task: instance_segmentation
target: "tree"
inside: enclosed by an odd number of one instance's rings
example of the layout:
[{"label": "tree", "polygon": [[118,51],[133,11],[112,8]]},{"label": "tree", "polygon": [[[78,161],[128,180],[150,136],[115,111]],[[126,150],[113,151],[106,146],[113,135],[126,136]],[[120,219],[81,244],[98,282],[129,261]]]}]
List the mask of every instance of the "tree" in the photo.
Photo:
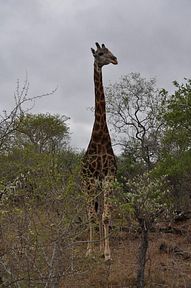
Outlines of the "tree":
[{"label": "tree", "polygon": [[68,119],[66,116],[52,115],[48,114],[27,114],[20,119],[17,124],[17,127],[15,135],[15,142],[16,146],[21,147],[25,147],[31,144],[35,149],[35,150],[41,153],[46,151],[47,152],[53,152],[61,150],[62,148],[66,148],[69,140],[69,129],[66,123]]},{"label": "tree", "polygon": [[[161,157],[160,161],[157,166],[158,166],[158,171],[160,175],[167,174],[174,188],[174,194],[177,200],[177,209],[190,209],[191,205],[190,206],[191,188],[190,182],[191,172],[191,80],[185,78],[186,82],[181,84],[174,81],[175,91],[172,95],[168,95],[168,100],[162,110],[161,116],[165,125],[164,133],[162,142]],[[166,94],[169,92],[165,91],[163,92]]]},{"label": "tree", "polygon": [[160,105],[166,101],[166,93],[160,93],[155,87],[155,80],[153,79],[147,80],[141,77],[139,73],[131,73],[128,75],[123,76],[119,82],[112,84],[106,89],[107,101],[107,108],[110,116],[109,120],[115,132],[119,135],[116,142],[122,145],[124,151],[128,149],[132,150],[137,161],[144,164],[147,169],[151,169],[152,165],[157,162],[159,157],[160,143],[160,138],[162,127],[161,118],[159,117]]},{"label": "tree", "polygon": [[177,90],[175,92],[170,98],[167,103],[166,109],[163,114],[164,120],[165,118],[167,128],[166,131],[165,140],[168,141],[168,144],[173,144],[168,148],[170,152],[175,154],[181,152],[186,152],[190,150],[191,142],[191,80],[187,80],[186,84],[180,84],[175,81],[174,80],[174,84]]},{"label": "tree", "polygon": [[169,213],[172,202],[169,196],[170,196],[168,187],[168,183],[166,182],[165,177],[158,178],[154,178],[151,173],[146,172],[141,176],[136,176],[135,178],[129,179],[126,183],[127,188],[125,193],[123,193],[123,202],[121,202],[120,208],[126,213],[131,214],[134,219],[138,222],[141,232],[140,246],[139,246],[137,266],[137,288],[144,288],[144,274],[146,261],[146,257],[149,241],[149,233],[155,222],[160,218],[165,215],[165,216]]},{"label": "tree", "polygon": [[[7,152],[0,155],[0,160],[1,166],[0,177],[5,184],[12,181],[22,173],[26,174],[30,171],[36,175],[35,178],[33,174],[34,179],[41,187],[41,194],[49,188],[45,185],[53,176],[54,172],[62,178],[61,173],[65,173],[61,168],[60,158],[61,159],[66,162],[67,156],[71,154],[71,150],[68,145],[69,137],[69,128],[66,122],[67,118],[64,116],[45,114],[26,114],[16,121],[16,130],[11,135],[12,139],[12,143]],[[46,179],[49,174],[49,179],[42,181],[45,176]],[[65,159],[63,160],[63,154]],[[50,189],[50,183],[48,185]],[[40,178],[37,176],[40,175]],[[43,181],[43,188],[42,186]]]}]

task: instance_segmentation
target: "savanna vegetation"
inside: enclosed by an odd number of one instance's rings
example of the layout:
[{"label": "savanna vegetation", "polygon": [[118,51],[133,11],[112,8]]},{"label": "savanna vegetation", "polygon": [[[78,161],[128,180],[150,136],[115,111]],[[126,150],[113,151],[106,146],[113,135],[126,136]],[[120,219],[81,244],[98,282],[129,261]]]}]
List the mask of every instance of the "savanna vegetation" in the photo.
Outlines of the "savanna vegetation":
[{"label": "savanna vegetation", "polygon": [[138,73],[133,73],[122,76],[120,80],[106,88],[106,93],[108,117],[114,146],[120,147],[120,152],[117,156],[118,168],[117,181],[114,185],[113,206],[113,217],[111,225],[111,242],[113,262],[109,263],[98,257],[90,258],[85,257],[87,233],[86,202],[85,196],[80,188],[80,168],[83,152],[78,152],[70,147],[70,129],[66,115],[32,114],[33,101],[39,98],[42,102],[44,97],[55,92],[30,98],[28,94],[28,80],[21,90],[18,82],[14,98],[15,102],[13,110],[1,112],[0,127],[0,287],[22,288],[97,287],[191,287],[191,181],[191,79],[184,79],[183,83],[174,82],[174,92],[169,92],[163,89],[158,90],[154,79],[147,80]]}]

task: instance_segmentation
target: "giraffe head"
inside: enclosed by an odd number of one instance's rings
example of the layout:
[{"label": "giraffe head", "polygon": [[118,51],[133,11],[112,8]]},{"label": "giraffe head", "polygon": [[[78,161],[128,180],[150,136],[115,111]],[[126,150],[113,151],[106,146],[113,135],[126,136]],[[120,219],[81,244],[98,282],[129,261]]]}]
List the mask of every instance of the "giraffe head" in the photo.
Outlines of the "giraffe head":
[{"label": "giraffe head", "polygon": [[93,56],[94,56],[95,60],[99,67],[101,67],[105,65],[107,65],[111,63],[115,65],[118,64],[117,58],[106,48],[104,44],[101,45],[103,46],[98,45],[100,44],[96,42],[96,44],[97,50],[95,50],[92,48],[91,48]]}]

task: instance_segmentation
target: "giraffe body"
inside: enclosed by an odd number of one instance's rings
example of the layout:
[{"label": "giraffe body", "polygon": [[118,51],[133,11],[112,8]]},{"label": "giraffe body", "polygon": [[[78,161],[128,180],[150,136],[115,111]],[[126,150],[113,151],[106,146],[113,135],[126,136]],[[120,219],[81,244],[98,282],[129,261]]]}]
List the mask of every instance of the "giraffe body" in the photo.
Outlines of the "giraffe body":
[{"label": "giraffe body", "polygon": [[110,223],[112,205],[110,200],[113,190],[113,182],[115,181],[116,171],[116,159],[112,148],[110,134],[107,125],[106,119],[105,98],[102,80],[102,67],[110,63],[117,64],[117,59],[102,43],[102,47],[96,42],[97,50],[92,49],[92,52],[95,59],[94,66],[95,103],[95,119],[89,144],[86,152],[84,156],[82,169],[83,189],[87,196],[87,209],[89,222],[90,234],[87,251],[87,255],[91,254],[94,249],[94,231],[96,219],[99,219],[100,249],[103,253],[105,257],[105,261],[111,259],[111,256],[109,244],[109,221]]}]

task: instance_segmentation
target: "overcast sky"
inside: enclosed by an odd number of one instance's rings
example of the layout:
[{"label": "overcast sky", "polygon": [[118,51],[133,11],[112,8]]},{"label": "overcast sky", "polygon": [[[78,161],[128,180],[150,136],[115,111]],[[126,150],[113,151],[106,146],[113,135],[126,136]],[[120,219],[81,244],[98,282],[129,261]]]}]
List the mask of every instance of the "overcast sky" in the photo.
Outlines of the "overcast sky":
[{"label": "overcast sky", "polygon": [[103,69],[105,87],[110,82],[118,81],[120,76],[132,72],[140,72],[142,76],[147,78],[156,77],[158,87],[170,88],[173,80],[182,81],[184,77],[191,77],[191,0],[0,0],[0,110],[8,109],[13,101],[13,97],[17,78],[23,83],[27,71],[30,84],[29,96],[33,96],[47,92],[58,86],[58,89],[54,95],[39,100],[32,112],[36,113],[57,113],[67,115],[72,119],[68,122],[71,128],[72,146],[80,148],[87,148],[93,123],[93,113],[87,108],[94,105],[93,72],[93,57],[90,48],[95,46],[95,41],[106,44],[111,51],[118,57],[119,65],[109,65]]}]

